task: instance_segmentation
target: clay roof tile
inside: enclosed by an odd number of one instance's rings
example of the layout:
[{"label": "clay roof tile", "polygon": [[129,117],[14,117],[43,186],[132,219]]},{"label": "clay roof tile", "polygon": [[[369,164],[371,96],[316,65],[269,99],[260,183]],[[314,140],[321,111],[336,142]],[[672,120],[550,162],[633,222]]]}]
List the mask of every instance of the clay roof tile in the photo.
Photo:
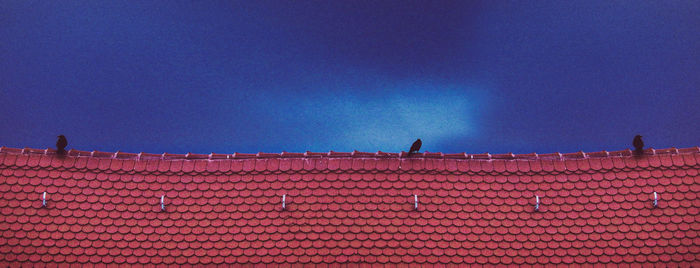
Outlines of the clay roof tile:
[{"label": "clay roof tile", "polygon": [[[363,263],[369,267],[383,264],[400,266],[425,264],[455,266],[479,264],[495,265],[646,264],[692,266],[697,260],[696,240],[699,185],[699,148],[648,149],[643,156],[632,155],[631,151],[554,154],[447,154],[426,152],[409,156],[405,153],[363,152],[223,154],[145,154],[72,151],[62,157],[47,149],[17,149],[4,147],[0,149],[0,203],[7,204],[0,209],[0,262],[11,266],[22,263],[71,264],[185,265],[200,266],[226,263],[232,265],[341,265],[348,262]],[[534,211],[535,195],[540,196],[540,210]],[[43,208],[40,196],[47,191],[47,206]],[[658,208],[653,205],[653,192],[657,192]],[[159,209],[162,194],[166,210]],[[282,209],[283,194],[286,208]]]}]

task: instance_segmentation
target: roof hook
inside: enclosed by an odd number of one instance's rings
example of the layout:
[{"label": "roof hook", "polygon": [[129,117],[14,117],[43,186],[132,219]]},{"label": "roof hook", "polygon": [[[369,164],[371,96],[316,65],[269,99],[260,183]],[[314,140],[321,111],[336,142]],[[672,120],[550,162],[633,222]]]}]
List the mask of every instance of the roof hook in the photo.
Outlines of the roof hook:
[{"label": "roof hook", "polygon": [[653,192],[654,196],[654,199],[653,204],[655,208],[658,207],[658,196],[657,192]]},{"label": "roof hook", "polygon": [[42,207],[46,207],[46,192],[43,192],[42,201]]},{"label": "roof hook", "polygon": [[418,198],[416,194],[414,194],[414,209],[417,210],[418,208]]},{"label": "roof hook", "polygon": [[164,195],[162,195],[160,201],[161,210],[164,211],[165,211],[164,200]]},{"label": "roof hook", "polygon": [[282,210],[285,210],[286,208],[286,194],[283,194],[282,199]]},{"label": "roof hook", "polygon": [[540,199],[538,195],[536,195],[536,200],[535,211],[539,211],[540,203]]}]

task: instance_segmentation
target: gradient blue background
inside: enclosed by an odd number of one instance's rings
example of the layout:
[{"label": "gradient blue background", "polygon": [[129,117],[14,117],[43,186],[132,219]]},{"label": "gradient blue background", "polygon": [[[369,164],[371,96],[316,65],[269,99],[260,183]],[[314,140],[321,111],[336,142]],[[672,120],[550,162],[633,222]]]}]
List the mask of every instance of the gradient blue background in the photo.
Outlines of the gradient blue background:
[{"label": "gradient blue background", "polygon": [[697,146],[700,140],[700,1],[380,1],[88,1],[0,1],[0,146],[53,148],[57,134],[66,134],[70,148],[102,151],[196,153],[339,151],[405,151],[417,137],[423,138],[423,150],[435,152],[506,153],[595,151],[629,149],[633,135],[642,133],[648,146],[657,148]]}]

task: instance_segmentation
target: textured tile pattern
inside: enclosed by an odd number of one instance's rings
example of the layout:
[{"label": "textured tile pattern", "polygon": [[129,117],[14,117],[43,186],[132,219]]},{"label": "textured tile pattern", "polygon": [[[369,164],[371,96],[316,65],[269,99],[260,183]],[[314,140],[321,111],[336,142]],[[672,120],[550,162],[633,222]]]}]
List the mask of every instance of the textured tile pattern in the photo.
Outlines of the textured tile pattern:
[{"label": "textured tile pattern", "polygon": [[[135,158],[120,159],[120,154],[72,152],[70,156],[59,157],[43,150],[5,148],[0,154],[0,266],[47,264],[151,264],[174,265],[249,264],[367,264],[372,266],[402,264],[442,265],[489,264],[520,265],[569,264],[601,264],[635,266],[640,263],[687,267],[700,265],[700,197],[700,154],[696,148],[663,151],[639,157],[606,153],[558,155],[554,158],[505,155],[502,160],[490,155],[490,160],[478,160],[479,156],[433,154],[401,159],[392,154],[369,153],[220,155],[189,155],[182,159],[165,155],[139,155]],[[534,212],[535,196],[540,196],[540,209]],[[654,191],[658,193],[658,208],[653,205]],[[46,207],[42,207],[42,192],[46,192]],[[165,200],[165,212],[160,207],[160,196]],[[418,200],[418,210],[414,209],[414,194]],[[286,209],[282,209],[282,195],[286,200]]]}]

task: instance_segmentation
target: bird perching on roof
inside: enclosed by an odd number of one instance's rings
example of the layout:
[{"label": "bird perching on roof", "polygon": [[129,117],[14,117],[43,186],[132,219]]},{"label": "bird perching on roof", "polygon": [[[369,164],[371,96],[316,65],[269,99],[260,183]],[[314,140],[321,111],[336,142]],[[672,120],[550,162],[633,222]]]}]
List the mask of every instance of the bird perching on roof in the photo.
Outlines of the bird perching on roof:
[{"label": "bird perching on roof", "polygon": [[633,140],[633,145],[635,148],[635,149],[634,153],[637,155],[642,155],[643,153],[644,143],[641,135],[636,135]]},{"label": "bird perching on roof", "polygon": [[410,155],[415,152],[415,153],[419,153],[419,151],[422,145],[422,143],[421,139],[417,139],[412,145],[409,150],[408,155],[408,156],[412,156]]},{"label": "bird perching on roof", "polygon": [[66,137],[63,135],[59,135],[56,144],[57,150],[57,154],[61,155],[65,155],[66,153],[65,148],[68,144]]}]

